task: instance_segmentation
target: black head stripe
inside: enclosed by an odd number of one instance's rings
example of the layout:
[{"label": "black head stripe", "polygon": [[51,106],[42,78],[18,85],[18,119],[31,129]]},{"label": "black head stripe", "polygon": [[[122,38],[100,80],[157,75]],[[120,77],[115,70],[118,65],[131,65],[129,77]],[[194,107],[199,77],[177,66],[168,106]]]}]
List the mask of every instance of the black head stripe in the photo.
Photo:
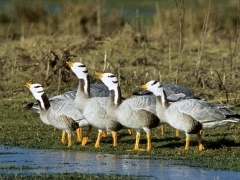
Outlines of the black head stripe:
[{"label": "black head stripe", "polygon": [[119,82],[117,81],[111,81],[116,84],[117,83]]},{"label": "black head stripe", "polygon": [[43,86],[41,86],[37,85],[39,86],[34,86],[34,88],[39,88]]},{"label": "black head stripe", "polygon": [[154,85],[159,81],[155,81],[151,84]]},{"label": "black head stripe", "polygon": [[86,70],[82,72],[87,73],[88,73],[88,70]]},{"label": "black head stripe", "polygon": [[87,67],[84,65],[78,65],[78,67]]},{"label": "black head stripe", "polygon": [[113,75],[110,75],[107,77],[112,78],[117,77]]}]

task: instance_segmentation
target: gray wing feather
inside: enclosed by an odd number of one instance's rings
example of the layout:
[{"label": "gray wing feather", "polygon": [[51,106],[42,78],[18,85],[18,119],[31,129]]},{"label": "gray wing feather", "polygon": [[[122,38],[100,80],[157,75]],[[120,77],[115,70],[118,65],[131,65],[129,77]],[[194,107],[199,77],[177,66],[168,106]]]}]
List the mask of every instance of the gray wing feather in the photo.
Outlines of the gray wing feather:
[{"label": "gray wing feather", "polygon": [[103,84],[98,84],[94,83],[96,84],[90,84],[90,93],[91,97],[108,97],[109,95],[109,91],[107,86]]},{"label": "gray wing feather", "polygon": [[206,122],[214,120],[222,120],[226,118],[224,114],[213,104],[205,101],[193,99],[186,99],[188,100],[179,101],[170,105],[177,106],[178,111],[182,113],[187,114],[191,116],[195,119],[203,123]]},{"label": "gray wing feather", "polygon": [[182,93],[186,95],[186,98],[195,98],[194,95],[194,93],[190,90],[182,86],[171,84],[162,84],[163,88],[165,91],[167,96],[169,96],[173,94],[175,94]]},{"label": "gray wing feather", "polygon": [[130,98],[123,101],[121,105],[118,107],[117,114],[119,121],[125,126],[138,129],[155,127],[159,125],[160,121],[156,114],[156,98],[152,96],[138,96],[136,97]]},{"label": "gray wing feather", "polygon": [[223,104],[214,104],[215,106],[215,108],[219,109],[219,112],[220,110],[223,114],[228,115],[236,115],[236,114],[233,110],[229,109],[231,108]]},{"label": "gray wing feather", "polygon": [[187,96],[186,95],[182,93],[177,93],[179,94],[172,94],[168,96],[167,95],[167,99],[171,102],[174,102],[179,101],[185,99],[187,99]]},{"label": "gray wing feather", "polygon": [[115,129],[118,124],[120,124],[116,121],[116,117],[113,114],[111,115],[112,112],[109,113],[108,107],[107,105],[108,97],[97,97],[93,98],[90,98],[85,107],[83,113],[83,115],[86,119],[91,125],[96,127],[100,129],[104,129],[108,128],[111,129]]},{"label": "gray wing feather", "polygon": [[147,110],[154,113],[155,115],[156,113],[156,98],[153,96],[137,96],[139,97],[135,97],[125,100],[124,102],[123,100],[124,106],[129,106],[129,108],[134,109],[142,109]]},{"label": "gray wing feather", "polygon": [[[108,87],[103,84],[90,84],[90,93],[91,97],[107,97],[109,96],[109,92]],[[50,100],[61,99],[75,99],[77,91],[77,89],[77,88],[70,91],[68,91],[64,93],[53,97],[48,100],[52,101]]]},{"label": "gray wing feather", "polygon": [[78,110],[75,103],[74,99],[70,99],[66,100],[62,100],[54,101],[53,105],[51,107],[51,113],[52,115],[57,117],[58,116],[64,115],[69,117],[76,121],[78,121],[84,118],[80,112]]}]

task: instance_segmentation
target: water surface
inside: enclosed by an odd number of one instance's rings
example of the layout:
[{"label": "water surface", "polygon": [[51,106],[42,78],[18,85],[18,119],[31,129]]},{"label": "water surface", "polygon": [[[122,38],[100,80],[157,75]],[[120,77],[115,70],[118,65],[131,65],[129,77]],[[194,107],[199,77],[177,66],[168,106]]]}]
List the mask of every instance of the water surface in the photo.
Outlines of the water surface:
[{"label": "water surface", "polygon": [[[174,165],[174,162],[162,160],[138,159],[129,159],[129,157],[122,155],[117,155],[97,153],[82,152],[69,150],[55,150],[33,149],[24,149],[16,147],[8,147],[1,145],[0,148],[0,174],[12,174],[51,173],[71,173],[75,172],[82,173],[93,173],[116,174],[138,175],[151,176],[149,179],[200,179],[204,180],[209,179],[232,179],[240,179],[240,172],[226,171],[218,171],[207,169],[196,168],[179,165]],[[25,169],[13,168],[11,169],[3,167],[9,167],[10,166],[24,166],[31,167]]]}]

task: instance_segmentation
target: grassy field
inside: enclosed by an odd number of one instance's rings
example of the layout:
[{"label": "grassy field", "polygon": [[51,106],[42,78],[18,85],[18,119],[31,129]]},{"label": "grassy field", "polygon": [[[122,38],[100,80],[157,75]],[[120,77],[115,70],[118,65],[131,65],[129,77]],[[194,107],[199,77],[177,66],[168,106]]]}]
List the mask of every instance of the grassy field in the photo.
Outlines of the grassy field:
[{"label": "grassy field", "polygon": [[94,180],[98,179],[103,178],[107,180],[121,179],[132,180],[142,179],[142,180],[146,179],[147,180],[149,178],[144,176],[141,177],[125,175],[117,175],[119,174],[113,175],[94,174],[89,175],[91,174],[72,173],[64,173],[62,174],[41,174],[27,175],[23,174],[9,175],[0,175],[0,178],[3,179],[8,179],[27,180],[49,180],[57,180],[76,179],[87,179]]},{"label": "grassy field", "polygon": [[[222,103],[231,106],[236,112],[240,113],[239,90],[240,92],[239,30],[240,14],[238,10],[238,1],[229,1],[222,6],[223,1],[213,1],[210,5],[208,1],[194,1],[191,7],[187,1],[177,1],[167,6],[160,1],[154,5],[154,15],[146,19],[137,15],[133,18],[129,19],[123,16],[122,11],[109,11],[110,15],[105,16],[104,9],[110,9],[106,3],[100,4],[82,1],[78,4],[71,2],[64,2],[60,13],[45,12],[44,4],[38,3],[29,4],[12,3],[13,11],[0,13],[0,142],[8,145],[29,148],[68,149],[66,145],[60,142],[61,131],[42,123],[38,115],[33,112],[23,110],[24,106],[30,102],[35,101],[28,89],[24,87],[25,82],[42,83],[49,97],[77,87],[78,82],[65,63],[67,60],[83,62],[89,69],[92,83],[100,82],[94,74],[94,70],[116,73],[119,78],[124,98],[131,97],[132,92],[139,90],[139,86],[148,81],[154,79],[159,80],[163,83],[179,84],[193,90],[196,96],[214,103]],[[148,152],[127,152],[126,150],[133,148],[135,136],[129,135],[124,130],[119,133],[119,145],[116,149],[111,146],[112,142],[111,138],[102,139],[101,149],[95,149],[94,144],[96,137],[96,129],[91,133],[90,141],[85,148],[75,141],[71,149],[77,151],[102,152],[118,154],[127,154],[131,157],[142,158],[181,160],[176,162],[191,166],[240,171],[240,136],[239,125],[230,125],[204,131],[203,142],[205,149],[202,153],[198,151],[196,137],[192,136],[190,151],[184,151],[185,136],[182,132],[179,137],[175,137],[173,128],[166,126],[165,135],[161,137],[159,128],[153,130],[152,142],[153,146],[152,150]],[[146,147],[146,137],[142,134],[141,147]],[[152,21],[151,25],[146,22]],[[35,9],[30,8],[34,5]]]}]

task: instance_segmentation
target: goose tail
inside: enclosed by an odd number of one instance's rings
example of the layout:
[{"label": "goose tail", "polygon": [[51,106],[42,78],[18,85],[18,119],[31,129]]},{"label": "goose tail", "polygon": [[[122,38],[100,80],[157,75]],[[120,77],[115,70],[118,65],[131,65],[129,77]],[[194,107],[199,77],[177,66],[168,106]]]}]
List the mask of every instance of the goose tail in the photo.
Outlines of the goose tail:
[{"label": "goose tail", "polygon": [[23,109],[26,110],[31,110],[36,112],[39,113],[39,107],[37,103],[32,103],[34,102],[30,103],[26,105],[25,105]]},{"label": "goose tail", "polygon": [[240,123],[240,119],[231,117],[231,118],[218,121],[211,121],[203,123],[203,129],[210,129],[226,125],[230,123]]}]

